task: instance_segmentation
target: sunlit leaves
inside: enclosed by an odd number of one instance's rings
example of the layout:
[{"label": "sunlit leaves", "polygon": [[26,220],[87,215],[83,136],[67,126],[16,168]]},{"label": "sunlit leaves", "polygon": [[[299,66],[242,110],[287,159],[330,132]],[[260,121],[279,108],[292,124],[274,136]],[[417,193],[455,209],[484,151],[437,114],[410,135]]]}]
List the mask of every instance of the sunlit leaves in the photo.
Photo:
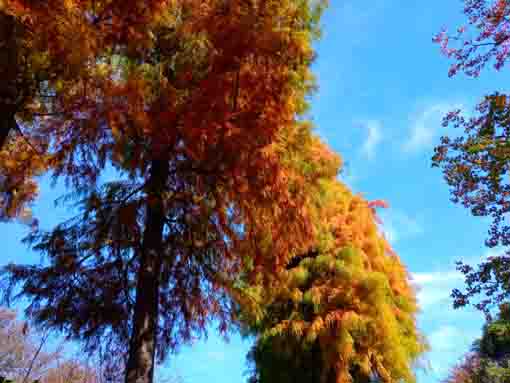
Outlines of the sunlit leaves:
[{"label": "sunlit leaves", "polygon": [[[320,234],[314,250],[291,259],[286,271],[279,274],[279,281],[269,289],[258,292],[266,316],[255,318],[248,326],[260,336],[250,356],[254,362],[252,382],[270,382],[277,378],[282,382],[309,381],[328,381],[347,382],[368,378],[373,375],[386,382],[403,381],[414,382],[412,365],[426,348],[422,337],[416,328],[415,318],[417,307],[414,291],[409,284],[408,275],[396,255],[390,252],[389,246],[377,231],[372,207],[384,204],[378,200],[371,204],[353,195],[343,185],[333,180],[324,180],[315,195],[317,213],[316,227]],[[288,369],[284,376],[280,369]]]},{"label": "sunlit leaves", "polygon": [[[309,66],[314,57],[311,41],[317,35],[318,19],[323,3],[306,1],[125,1],[67,1],[49,12],[54,2],[12,1],[12,12],[37,26],[30,38],[34,53],[34,65],[46,78],[44,88],[51,101],[34,98],[26,121],[33,121],[27,138],[44,137],[42,154],[46,168],[57,178],[64,178],[78,194],[83,213],[49,232],[35,231],[28,240],[48,258],[40,267],[9,266],[4,273],[11,286],[20,285],[24,294],[33,300],[30,310],[43,324],[60,329],[94,349],[102,337],[111,337],[125,345],[130,335],[136,340],[136,318],[142,311],[133,307],[134,286],[139,285],[141,294],[154,290],[150,320],[159,346],[154,346],[160,359],[196,334],[202,334],[211,318],[219,319],[223,333],[232,318],[226,292],[233,294],[237,272],[242,270],[266,282],[282,269],[290,255],[308,247],[318,232],[318,212],[313,194],[324,180],[336,176],[340,159],[311,133],[311,127],[300,120],[307,107],[305,96],[315,88]],[[102,187],[97,186],[108,164],[115,167],[119,179]],[[295,288],[291,297],[297,302],[303,298]]]}]

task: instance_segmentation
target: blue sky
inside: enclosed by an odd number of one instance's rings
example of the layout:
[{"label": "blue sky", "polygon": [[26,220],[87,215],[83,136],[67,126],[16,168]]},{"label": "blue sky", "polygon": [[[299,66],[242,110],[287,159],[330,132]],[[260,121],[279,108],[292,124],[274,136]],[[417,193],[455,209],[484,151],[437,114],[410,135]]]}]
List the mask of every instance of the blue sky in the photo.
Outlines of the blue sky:
[{"label": "blue sky", "polygon": [[[496,90],[505,91],[500,85],[509,78],[505,72],[486,71],[478,80],[459,75],[453,79],[447,78],[448,60],[440,55],[438,47],[431,42],[432,36],[444,25],[455,27],[464,21],[461,0],[404,1],[400,0],[333,1],[323,20],[324,37],[317,45],[319,55],[315,67],[320,89],[313,99],[312,116],[319,134],[342,156],[346,163],[343,179],[357,192],[369,199],[385,199],[391,206],[381,213],[386,234],[410,271],[420,289],[418,293],[421,310],[418,320],[420,327],[427,336],[432,348],[427,357],[430,367],[427,372],[418,372],[418,383],[438,382],[481,332],[482,316],[473,310],[452,310],[449,296],[451,289],[462,285],[462,279],[455,270],[454,261],[460,259],[476,262],[496,251],[483,247],[488,222],[471,216],[465,209],[450,202],[448,190],[439,170],[430,168],[430,158],[441,134],[448,132],[440,123],[443,114],[458,105],[469,111],[483,94]],[[186,383],[244,383],[245,355],[251,343],[233,335],[229,344],[223,343],[212,330],[208,341],[198,341],[191,347],[185,347],[158,371],[163,375],[181,375]],[[26,230],[18,224],[0,224],[0,240],[3,248],[0,254],[0,264],[12,261],[26,263],[38,261],[38,256],[19,244]],[[44,182],[42,196],[34,209],[44,227],[49,227],[66,216],[65,210],[53,208],[52,201],[63,189],[52,190]]]}]

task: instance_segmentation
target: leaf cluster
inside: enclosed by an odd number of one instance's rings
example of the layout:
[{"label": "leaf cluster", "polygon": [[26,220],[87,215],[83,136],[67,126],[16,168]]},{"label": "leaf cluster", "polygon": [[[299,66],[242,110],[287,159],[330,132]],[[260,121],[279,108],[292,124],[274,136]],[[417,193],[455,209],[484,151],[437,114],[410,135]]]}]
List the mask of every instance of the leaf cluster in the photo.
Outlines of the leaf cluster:
[{"label": "leaf cluster", "polygon": [[246,315],[244,324],[258,339],[249,356],[253,367],[251,378],[253,382],[286,381],[342,382],[367,381],[373,376],[385,382],[400,381],[414,382],[413,364],[427,347],[416,328],[415,317],[417,306],[414,292],[408,281],[408,274],[377,229],[373,210],[361,197],[352,195],[339,181],[331,180],[320,184],[316,208],[323,213],[320,225],[322,231],[318,241],[312,249],[291,259],[285,271],[279,275],[279,281],[270,290],[252,286],[248,288],[261,302],[262,313],[254,316]]}]

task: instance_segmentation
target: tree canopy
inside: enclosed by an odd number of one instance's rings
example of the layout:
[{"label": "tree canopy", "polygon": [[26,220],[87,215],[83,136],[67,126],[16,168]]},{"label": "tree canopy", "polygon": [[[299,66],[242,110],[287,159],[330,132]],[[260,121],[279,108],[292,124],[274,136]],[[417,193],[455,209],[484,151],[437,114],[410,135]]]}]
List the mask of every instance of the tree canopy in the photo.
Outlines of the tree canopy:
[{"label": "tree canopy", "polygon": [[510,378],[510,313],[508,304],[502,304],[496,318],[487,322],[483,328],[481,338],[475,341],[471,352],[467,354],[463,360],[452,369],[449,375],[444,381],[446,383],[506,383]]},{"label": "tree canopy", "polygon": [[[160,359],[195,332],[201,332],[210,318],[219,317],[224,331],[229,316],[221,298],[229,276],[249,264],[254,274],[280,269],[288,255],[306,246],[314,236],[311,212],[307,206],[309,186],[321,177],[312,163],[336,161],[336,157],[311,137],[310,127],[299,118],[307,109],[306,97],[314,87],[310,67],[314,54],[310,43],[315,36],[322,3],[305,1],[226,2],[220,1],[129,2],[118,8],[118,3],[68,2],[60,6],[72,16],[68,21],[79,40],[48,46],[48,60],[59,52],[59,59],[75,70],[70,78],[57,78],[50,86],[53,95],[51,116],[30,125],[29,143],[39,136],[47,168],[55,177],[66,179],[81,203],[82,214],[48,233],[36,230],[27,240],[48,257],[42,265],[11,265],[3,269],[9,292],[21,284],[21,295],[31,299],[28,311],[40,325],[58,329],[94,348],[106,333],[129,349],[126,372],[128,382],[152,380],[155,353]],[[18,18],[44,18],[59,31],[61,23],[44,5],[15,2],[9,5]],[[102,185],[99,181],[107,165],[115,167],[117,179]],[[293,164],[294,151],[306,153],[310,164]],[[7,167],[7,177],[24,178],[14,167]],[[80,47],[75,54],[65,48],[70,44]]]},{"label": "tree canopy", "polygon": [[262,302],[261,307],[246,315],[244,326],[259,336],[249,355],[252,367],[251,381],[261,383],[277,381],[284,382],[368,382],[373,376],[384,382],[414,382],[413,369],[419,357],[428,348],[416,325],[417,304],[414,291],[409,282],[409,275],[376,226],[375,207],[385,205],[380,201],[368,202],[359,196],[354,195],[343,185],[334,179],[322,181],[317,187],[315,200],[317,211],[322,217],[318,229],[318,240],[308,251],[292,258],[280,276],[280,283],[269,288],[248,286],[249,291]]},{"label": "tree canopy", "polygon": [[[505,94],[497,91],[485,96],[470,117],[465,116],[460,109],[452,111],[444,118],[443,125],[453,127],[458,132],[441,138],[441,144],[434,149],[433,166],[441,167],[445,179],[451,190],[452,202],[461,204],[469,209],[474,216],[490,217],[492,221],[486,242],[487,247],[506,246],[510,245],[510,228],[505,218],[510,210],[510,188],[507,177],[509,169],[509,109]],[[505,0],[485,1],[464,0],[464,11],[468,25],[459,27],[456,34],[449,34],[445,29],[437,35],[434,40],[441,45],[442,52],[454,61],[449,71],[452,76],[460,72],[473,77],[478,77],[483,69],[491,62],[498,71],[506,65],[509,53],[510,35],[509,3]],[[484,260],[477,269],[459,262],[459,270],[464,273],[467,287],[466,291],[456,290],[452,293],[457,307],[472,303],[489,315],[491,308],[505,300],[508,292],[508,253]],[[485,297],[475,303],[471,300],[483,292]]]},{"label": "tree canopy", "polygon": [[38,228],[35,219],[25,242],[45,257],[43,263],[27,265],[11,264],[0,270],[6,300],[28,298],[27,312],[39,327],[60,331],[92,353],[108,345],[110,354],[118,354],[116,368],[124,374],[126,383],[152,383],[155,364],[195,337],[205,334],[207,325],[217,320],[221,334],[237,321],[259,335],[253,350],[254,382],[295,379],[297,375],[282,376],[281,366],[293,366],[284,373],[303,372],[301,377],[324,383],[362,381],[375,377],[385,382],[414,381],[413,365],[427,348],[416,326],[417,303],[408,273],[377,227],[374,208],[385,205],[380,201],[369,202],[351,192],[336,179],[342,165],[339,157],[314,134],[312,124],[305,119],[309,95],[316,89],[311,67],[315,54],[312,43],[319,35],[319,22],[325,3],[313,0],[190,0],[112,1],[80,0],[52,1],[10,0],[2,2],[1,15],[15,29],[0,65],[0,72],[22,81],[6,84],[9,92],[0,102],[5,118],[0,127],[0,219],[31,219],[28,207],[36,198],[38,177],[47,174],[66,181],[70,193],[60,200],[79,213],[49,231]]}]

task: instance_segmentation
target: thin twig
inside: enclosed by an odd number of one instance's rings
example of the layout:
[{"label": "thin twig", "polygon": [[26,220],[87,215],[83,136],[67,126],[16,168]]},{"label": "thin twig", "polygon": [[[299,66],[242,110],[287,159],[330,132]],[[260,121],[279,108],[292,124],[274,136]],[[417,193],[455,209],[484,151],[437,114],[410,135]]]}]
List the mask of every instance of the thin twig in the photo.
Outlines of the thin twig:
[{"label": "thin twig", "polygon": [[41,340],[41,341],[37,350],[32,359],[28,369],[23,379],[22,383],[27,383],[28,377],[29,377],[34,365],[35,361],[39,355],[44,345],[49,337],[49,331],[47,331]]}]

